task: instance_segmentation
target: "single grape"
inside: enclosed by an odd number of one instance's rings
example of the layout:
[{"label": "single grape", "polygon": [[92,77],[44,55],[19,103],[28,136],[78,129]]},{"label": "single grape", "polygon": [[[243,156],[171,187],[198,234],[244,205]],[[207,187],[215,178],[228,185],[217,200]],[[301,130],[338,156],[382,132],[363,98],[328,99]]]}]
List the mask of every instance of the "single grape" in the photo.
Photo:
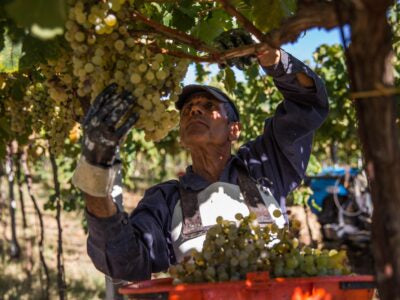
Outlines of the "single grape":
[{"label": "single grape", "polygon": [[112,27],[116,25],[117,23],[117,19],[115,15],[114,14],[111,14],[107,15],[104,19],[104,23],[108,26]]},{"label": "single grape", "polygon": [[125,44],[122,40],[117,40],[114,44],[115,49],[120,52],[122,52],[124,50]]},{"label": "single grape", "polygon": [[141,76],[139,75],[140,74],[135,73],[131,74],[130,79],[130,80],[133,84],[137,84],[141,82]]},{"label": "single grape", "polygon": [[79,31],[75,33],[74,38],[77,42],[83,42],[85,39],[85,34],[83,32]]}]

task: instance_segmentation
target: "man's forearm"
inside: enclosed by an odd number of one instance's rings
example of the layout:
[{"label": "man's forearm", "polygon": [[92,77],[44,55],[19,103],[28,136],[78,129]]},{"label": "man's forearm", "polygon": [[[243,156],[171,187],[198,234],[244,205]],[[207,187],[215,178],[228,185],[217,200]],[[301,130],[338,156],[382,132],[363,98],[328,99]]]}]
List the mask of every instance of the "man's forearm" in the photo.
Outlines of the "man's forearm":
[{"label": "man's forearm", "polygon": [[[281,58],[280,51],[279,49],[273,49],[269,48],[257,56],[259,62],[262,67],[269,67],[275,65],[279,63]],[[301,86],[308,88],[314,87],[315,86],[314,81],[313,79],[302,72],[298,72],[300,73],[296,73],[296,76],[297,80]]]},{"label": "man's forearm", "polygon": [[105,218],[110,217],[116,214],[117,212],[117,208],[111,197],[112,196],[104,197],[97,197],[84,193],[84,196],[87,209],[91,214],[97,217],[101,218]]}]

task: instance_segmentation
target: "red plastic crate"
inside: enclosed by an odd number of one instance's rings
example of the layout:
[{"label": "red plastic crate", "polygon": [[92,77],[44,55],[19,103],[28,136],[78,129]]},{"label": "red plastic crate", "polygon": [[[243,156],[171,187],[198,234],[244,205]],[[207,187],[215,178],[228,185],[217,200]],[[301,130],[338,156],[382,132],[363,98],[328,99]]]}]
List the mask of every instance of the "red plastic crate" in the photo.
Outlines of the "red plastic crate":
[{"label": "red plastic crate", "polygon": [[177,300],[219,300],[223,299],[236,300],[264,300],[268,299],[275,300],[370,300],[373,296],[375,283],[373,276],[368,275],[346,276],[328,276],[293,278],[270,278],[268,272],[247,273],[247,279],[242,281],[211,283],[186,284],[172,285],[172,278],[157,279],[130,284],[120,289],[120,293],[131,296],[135,296],[153,294],[163,295],[162,299]]}]

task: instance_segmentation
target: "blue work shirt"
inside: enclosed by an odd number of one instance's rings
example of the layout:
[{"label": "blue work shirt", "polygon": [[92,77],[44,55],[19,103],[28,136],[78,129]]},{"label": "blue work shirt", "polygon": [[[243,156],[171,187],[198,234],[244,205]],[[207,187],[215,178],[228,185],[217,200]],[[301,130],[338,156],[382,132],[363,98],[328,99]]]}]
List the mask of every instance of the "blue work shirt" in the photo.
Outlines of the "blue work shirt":
[{"label": "blue work shirt", "polygon": [[[264,68],[265,72],[274,78],[274,82],[284,97],[283,102],[279,104],[273,117],[266,119],[263,134],[241,146],[236,154],[231,156],[218,181],[237,184],[237,174],[236,163],[245,164],[253,178],[266,185],[285,211],[285,198],[289,192],[297,186],[303,178],[309,159],[314,131],[322,124],[328,113],[328,100],[323,82],[309,67],[281,49],[281,59],[279,64]],[[89,233],[87,244],[88,253],[97,269],[114,278],[129,280],[140,280],[149,279],[152,273],[163,271],[176,262],[171,241],[171,224],[174,208],[180,197],[179,184],[184,188],[199,191],[211,184],[192,170],[191,165],[179,180],[172,180],[158,184],[146,190],[143,198],[131,215],[120,211],[108,218],[97,218],[86,211]],[[300,85],[295,77],[297,72],[303,72],[314,80],[315,87],[307,88]]]}]

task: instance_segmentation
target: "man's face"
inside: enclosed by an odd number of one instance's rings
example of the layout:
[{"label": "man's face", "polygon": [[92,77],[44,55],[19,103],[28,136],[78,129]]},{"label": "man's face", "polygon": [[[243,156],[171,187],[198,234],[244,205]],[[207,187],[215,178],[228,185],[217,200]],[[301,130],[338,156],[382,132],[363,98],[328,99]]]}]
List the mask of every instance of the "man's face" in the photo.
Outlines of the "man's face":
[{"label": "man's face", "polygon": [[227,113],[223,103],[215,99],[210,99],[203,96],[195,97],[187,101],[182,108],[180,116],[180,136],[182,144],[190,149],[200,145],[209,145],[211,144],[220,145],[231,142],[231,131],[232,123],[229,123]]}]

